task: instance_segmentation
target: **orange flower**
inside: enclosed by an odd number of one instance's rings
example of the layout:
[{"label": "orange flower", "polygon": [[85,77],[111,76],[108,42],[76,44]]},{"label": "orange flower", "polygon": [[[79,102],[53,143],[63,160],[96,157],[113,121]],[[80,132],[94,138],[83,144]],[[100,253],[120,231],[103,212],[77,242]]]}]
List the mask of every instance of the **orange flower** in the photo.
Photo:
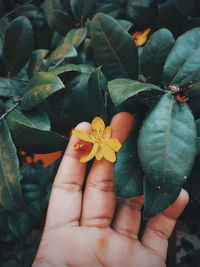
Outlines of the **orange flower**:
[{"label": "orange flower", "polygon": [[135,41],[136,46],[140,46],[144,45],[147,41],[148,35],[150,32],[151,31],[149,27],[148,29],[146,29],[143,33],[141,32],[135,32],[133,35],[132,33],[132,37],[136,40]]},{"label": "orange flower", "polygon": [[[61,157],[63,152],[62,151],[58,151],[56,152],[44,154],[35,154],[31,157],[32,156],[26,156],[25,161],[26,159],[26,163],[30,164],[30,163],[39,161],[40,159],[42,162],[42,164],[45,169],[47,167],[56,161],[57,159]],[[19,153],[23,156],[27,155],[26,154],[26,152],[22,151]]]}]

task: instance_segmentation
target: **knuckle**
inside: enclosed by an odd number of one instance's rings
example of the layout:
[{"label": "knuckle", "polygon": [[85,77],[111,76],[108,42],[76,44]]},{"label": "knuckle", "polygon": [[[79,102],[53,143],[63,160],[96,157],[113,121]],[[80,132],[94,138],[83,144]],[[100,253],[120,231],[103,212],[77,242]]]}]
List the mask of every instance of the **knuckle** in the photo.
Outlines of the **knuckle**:
[{"label": "knuckle", "polygon": [[63,182],[59,184],[53,184],[53,188],[55,189],[59,189],[67,192],[80,192],[82,189],[82,185],[81,185],[74,181],[70,182]]},{"label": "knuckle", "polygon": [[98,181],[89,181],[87,184],[87,186],[92,187],[101,191],[108,192],[114,192],[115,190],[115,184],[112,178],[112,180],[110,179],[106,179],[108,180]]}]

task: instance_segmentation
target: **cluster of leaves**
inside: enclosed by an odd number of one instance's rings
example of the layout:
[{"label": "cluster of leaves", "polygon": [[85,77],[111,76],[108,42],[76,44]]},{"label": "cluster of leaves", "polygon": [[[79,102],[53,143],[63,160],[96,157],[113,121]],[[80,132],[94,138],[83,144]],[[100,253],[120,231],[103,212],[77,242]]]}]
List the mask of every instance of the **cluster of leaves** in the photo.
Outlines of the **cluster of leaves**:
[{"label": "cluster of leaves", "polygon": [[[101,1],[85,0],[6,1],[0,0],[0,6],[0,75],[0,198],[3,230],[3,237],[0,241],[7,251],[12,248],[18,238],[22,241],[15,249],[21,252],[7,266],[26,266],[30,263],[23,262],[24,248],[30,245],[30,253],[34,254],[34,231],[42,228],[50,187],[55,171],[53,167],[44,170],[34,165],[24,165],[18,152],[23,151],[30,153],[48,153],[65,149],[71,129],[81,121],[90,121],[96,116],[101,116],[108,123],[113,115],[120,111],[130,111],[137,119],[137,128],[128,139],[118,154],[115,170],[115,176],[118,196],[125,198],[145,194],[144,217],[150,218],[171,204],[176,198],[183,184],[187,181],[186,186],[196,201],[200,201],[198,176],[199,162],[200,112],[199,102],[200,78],[200,19],[198,0],[142,0],[105,0]],[[150,27],[152,32],[150,39],[144,47],[137,47],[130,33],[141,31]],[[181,97],[189,98],[188,103],[177,101]],[[29,220],[31,215],[35,220]]]}]

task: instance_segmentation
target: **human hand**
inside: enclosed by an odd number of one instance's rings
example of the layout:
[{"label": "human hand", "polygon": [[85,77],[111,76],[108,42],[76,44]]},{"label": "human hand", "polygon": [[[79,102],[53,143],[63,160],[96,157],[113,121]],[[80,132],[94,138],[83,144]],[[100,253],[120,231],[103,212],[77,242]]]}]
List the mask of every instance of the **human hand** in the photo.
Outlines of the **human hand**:
[{"label": "human hand", "polygon": [[[111,267],[164,267],[167,253],[168,240],[174,228],[177,218],[181,213],[188,202],[188,195],[186,191],[182,190],[178,198],[172,205],[162,212],[149,220],[141,240],[138,240],[138,234],[140,226],[141,216],[141,210],[143,203],[143,196],[136,197],[125,200],[116,200],[114,188],[113,171],[114,164],[103,159],[99,161],[95,160],[91,168],[87,179],[84,193],[82,195],[82,186],[84,182],[86,163],[81,163],[79,159],[83,152],[78,152],[74,151],[74,146],[80,140],[72,135],[56,176],[52,189],[47,215],[45,227],[38,251],[32,267],[44,267],[48,266],[63,267],[100,267],[104,266]],[[118,138],[121,143],[123,143],[131,131],[135,123],[134,118],[129,114],[124,112],[116,115],[111,122],[112,133],[112,137]],[[84,122],[77,126],[78,129],[89,130],[92,125]],[[86,146],[89,152],[92,147],[88,142]]]}]

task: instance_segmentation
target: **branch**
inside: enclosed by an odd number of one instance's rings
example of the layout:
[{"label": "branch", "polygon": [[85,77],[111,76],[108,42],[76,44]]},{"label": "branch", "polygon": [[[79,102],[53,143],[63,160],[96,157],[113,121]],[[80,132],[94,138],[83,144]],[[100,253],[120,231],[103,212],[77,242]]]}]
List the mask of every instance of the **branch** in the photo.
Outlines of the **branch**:
[{"label": "branch", "polygon": [[18,101],[16,101],[14,105],[12,107],[5,111],[6,112],[2,114],[0,118],[0,121],[7,117],[9,114],[19,106],[22,100],[22,98],[19,98]]}]

